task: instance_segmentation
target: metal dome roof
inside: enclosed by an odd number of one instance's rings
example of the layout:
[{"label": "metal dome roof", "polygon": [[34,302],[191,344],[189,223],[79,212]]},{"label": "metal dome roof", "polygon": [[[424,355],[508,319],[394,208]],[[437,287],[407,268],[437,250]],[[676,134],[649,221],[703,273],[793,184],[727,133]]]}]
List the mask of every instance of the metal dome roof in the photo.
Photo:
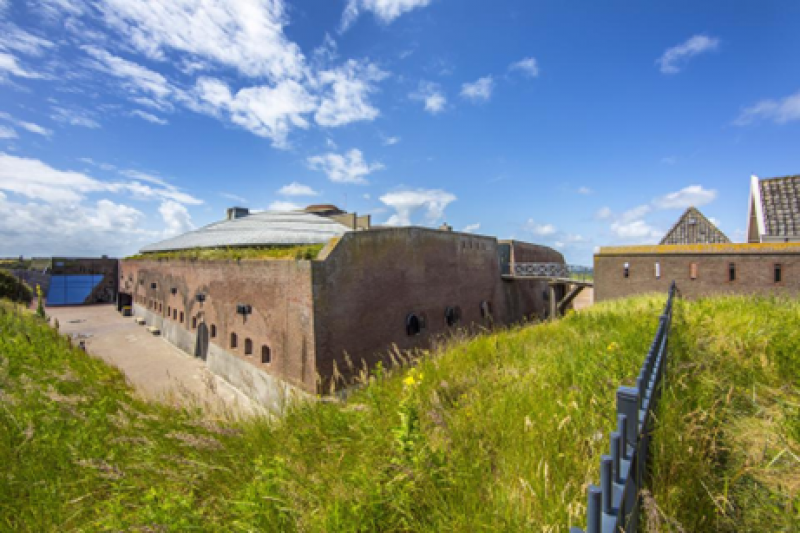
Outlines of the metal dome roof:
[{"label": "metal dome roof", "polygon": [[141,253],[217,247],[323,244],[351,230],[347,227],[329,218],[298,211],[267,211],[249,214],[243,217],[220,221],[195,230],[142,248]]}]

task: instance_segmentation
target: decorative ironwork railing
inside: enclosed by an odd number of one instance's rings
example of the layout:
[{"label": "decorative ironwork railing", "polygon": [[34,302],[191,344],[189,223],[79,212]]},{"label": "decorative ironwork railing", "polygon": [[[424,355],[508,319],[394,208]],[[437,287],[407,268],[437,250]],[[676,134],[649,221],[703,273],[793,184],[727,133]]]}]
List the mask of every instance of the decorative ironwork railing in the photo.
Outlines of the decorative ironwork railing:
[{"label": "decorative ironwork railing", "polygon": [[568,265],[561,263],[513,263],[513,275],[523,277],[547,277],[568,278],[570,273]]},{"label": "decorative ironwork railing", "polygon": [[[660,397],[663,378],[668,357],[668,345],[676,286],[674,280],[670,287],[667,301],[654,340],[646,357],[636,382],[636,387],[619,387],[617,391],[617,431],[610,434],[610,455],[603,455],[601,459],[601,486],[590,485],[588,492],[587,533],[637,533],[639,525],[640,493],[643,486],[649,452],[650,437],[653,427],[653,413]],[[569,533],[584,533],[580,528],[572,527]]]}]

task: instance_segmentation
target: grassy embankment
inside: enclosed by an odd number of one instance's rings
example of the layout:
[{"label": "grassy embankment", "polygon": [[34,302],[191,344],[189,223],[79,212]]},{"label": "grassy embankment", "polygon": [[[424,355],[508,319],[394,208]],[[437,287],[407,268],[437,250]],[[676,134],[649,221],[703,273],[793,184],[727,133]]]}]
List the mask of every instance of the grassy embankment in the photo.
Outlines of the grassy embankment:
[{"label": "grassy embankment", "polygon": [[[211,420],[200,413],[145,403],[134,396],[118,372],[76,350],[32,317],[0,310],[0,464],[7,465],[0,479],[0,529],[21,531],[119,530],[296,531],[565,531],[568,524],[584,525],[586,484],[598,481],[599,455],[607,451],[607,435],[614,427],[614,390],[634,375],[650,342],[663,301],[662,296],[601,305],[553,324],[488,334],[424,357],[414,369],[379,373],[345,403],[315,403],[293,410],[282,422]],[[751,531],[790,530],[797,522],[798,393],[798,304],[786,301],[730,299],[677,306],[669,391],[664,394],[661,431],[656,437],[655,504],[649,505],[652,517],[688,531],[744,531],[735,524],[753,524]],[[761,516],[775,527],[757,528]]]},{"label": "grassy embankment", "polygon": [[27,305],[32,301],[34,292],[31,287],[24,282],[20,282],[17,278],[10,273],[0,269],[0,299],[8,299],[17,302],[21,302]]},{"label": "grassy embankment", "polygon": [[324,245],[319,245],[252,247],[199,248],[175,251],[145,253],[132,256],[126,259],[151,259],[155,260],[164,259],[217,260],[261,260],[272,259],[307,260],[316,258]]}]

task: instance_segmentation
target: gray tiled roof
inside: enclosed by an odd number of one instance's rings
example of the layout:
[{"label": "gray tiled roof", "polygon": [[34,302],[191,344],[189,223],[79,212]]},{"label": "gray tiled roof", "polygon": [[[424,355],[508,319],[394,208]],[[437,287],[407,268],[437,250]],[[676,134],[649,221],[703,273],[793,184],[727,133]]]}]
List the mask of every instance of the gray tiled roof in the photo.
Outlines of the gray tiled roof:
[{"label": "gray tiled roof", "polygon": [[780,178],[763,179],[759,181],[764,221],[764,228],[765,234],[770,236],[793,237],[800,235],[800,176],[789,176]]},{"label": "gray tiled roof", "polygon": [[693,207],[689,207],[681,217],[665,236],[662,240],[660,244],[664,245],[681,244],[726,244],[732,242],[721,231],[698,210]]},{"label": "gray tiled roof", "polygon": [[245,217],[217,222],[187,233],[141,248],[142,253],[150,252],[180,250],[184,249],[235,246],[300,245],[327,243],[331,238],[338,237],[351,230],[345,226],[328,218],[298,211],[284,212],[269,211],[253,213]]}]

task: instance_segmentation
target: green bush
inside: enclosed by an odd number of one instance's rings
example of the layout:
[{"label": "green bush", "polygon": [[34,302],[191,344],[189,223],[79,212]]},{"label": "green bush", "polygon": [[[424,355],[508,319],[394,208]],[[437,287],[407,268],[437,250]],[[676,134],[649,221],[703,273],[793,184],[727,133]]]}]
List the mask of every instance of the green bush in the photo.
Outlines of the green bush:
[{"label": "green bush", "polygon": [[33,298],[33,290],[26,283],[22,282],[10,273],[4,270],[0,270],[0,299],[4,298],[16,302],[22,303],[29,305]]}]

